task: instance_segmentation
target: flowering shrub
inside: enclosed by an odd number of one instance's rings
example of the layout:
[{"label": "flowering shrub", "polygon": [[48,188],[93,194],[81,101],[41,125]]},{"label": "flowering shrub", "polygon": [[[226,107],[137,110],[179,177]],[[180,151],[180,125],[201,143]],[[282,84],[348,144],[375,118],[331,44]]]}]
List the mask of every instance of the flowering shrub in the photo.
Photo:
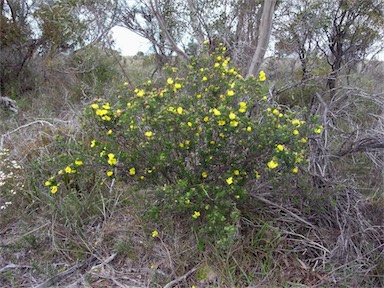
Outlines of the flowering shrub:
[{"label": "flowering shrub", "polygon": [[16,199],[18,192],[21,192],[24,186],[23,181],[22,172],[22,168],[16,161],[9,158],[9,150],[3,148],[0,152],[0,214],[6,211],[13,202],[13,199]]},{"label": "flowering shrub", "polygon": [[[98,99],[90,106],[86,113],[88,121],[85,126],[91,139],[88,152],[93,156],[92,160],[88,157],[89,163],[101,163],[106,178],[116,177],[120,180],[144,187],[156,187],[160,204],[153,207],[151,213],[155,218],[170,212],[181,219],[186,219],[196,231],[216,235],[218,244],[225,244],[234,235],[242,204],[247,198],[247,192],[258,182],[280,179],[286,175],[299,173],[300,166],[305,160],[305,152],[308,140],[307,135],[313,132],[321,133],[321,127],[312,128],[296,114],[273,103],[260,93],[266,76],[262,70],[258,78],[251,77],[244,79],[225,56],[225,47],[221,46],[216,52],[208,57],[193,59],[182,68],[167,67],[168,74],[165,86],[157,87],[150,81],[132,91],[123,84],[117,96],[119,100],[115,105]],[[52,193],[56,193],[60,187],[59,177],[52,177],[46,184]],[[69,178],[80,165],[75,162],[72,166],[68,166],[61,174]]]}]

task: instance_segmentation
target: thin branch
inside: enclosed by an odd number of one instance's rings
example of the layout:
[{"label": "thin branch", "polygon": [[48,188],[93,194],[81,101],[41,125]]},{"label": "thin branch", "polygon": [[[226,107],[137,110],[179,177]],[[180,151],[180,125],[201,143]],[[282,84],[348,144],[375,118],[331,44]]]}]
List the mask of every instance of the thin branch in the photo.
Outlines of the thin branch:
[{"label": "thin branch", "polygon": [[316,229],[312,224],[305,220],[301,217],[284,207],[272,202],[269,200],[263,197],[258,195],[252,194],[251,196],[267,204],[278,208],[283,211],[287,213],[301,222],[314,229]]},{"label": "thin branch", "polygon": [[79,269],[80,269],[86,265],[87,265],[97,259],[96,256],[93,255],[89,257],[89,258],[82,262],[78,263],[70,268],[60,273],[59,273],[40,284],[32,288],[46,288],[51,287],[61,280],[61,279],[66,277],[74,272]]},{"label": "thin branch", "polygon": [[153,1],[150,1],[151,8],[153,11],[159,23],[160,27],[166,38],[170,44],[172,49],[180,56],[185,60],[189,58],[187,54],[178,47],[173,38],[170,34],[167,28],[163,18],[159,10],[159,4],[158,0],[154,0],[155,4],[153,4]]},{"label": "thin branch", "polygon": [[197,270],[197,267],[195,267],[189,271],[185,274],[178,278],[170,282],[163,287],[165,288],[170,288],[174,286],[178,283],[185,280],[192,274]]}]

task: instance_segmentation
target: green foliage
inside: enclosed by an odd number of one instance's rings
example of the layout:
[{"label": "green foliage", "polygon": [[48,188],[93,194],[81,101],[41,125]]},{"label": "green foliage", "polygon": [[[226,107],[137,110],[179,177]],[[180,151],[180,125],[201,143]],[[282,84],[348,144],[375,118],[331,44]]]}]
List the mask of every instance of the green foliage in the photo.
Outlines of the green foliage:
[{"label": "green foliage", "polygon": [[[215,54],[190,61],[186,66],[179,68],[168,67],[168,78],[164,87],[155,88],[150,81],[133,91],[123,86],[117,96],[120,102],[113,106],[108,102],[97,101],[87,110],[84,128],[91,137],[87,159],[81,157],[69,164],[46,182],[52,193],[61,192],[61,186],[70,191],[68,186],[83,181],[83,166],[102,170],[106,179],[115,178],[139,187],[155,187],[158,203],[151,208],[150,214],[160,221],[163,216],[171,214],[180,221],[186,221],[204,244],[207,235],[211,235],[219,246],[226,247],[233,240],[243,203],[248,200],[248,192],[258,183],[272,180],[277,183],[288,174],[296,174],[304,160],[310,126],[297,115],[270,102],[259,93],[266,78],[263,70],[258,80],[252,77],[244,79],[224,56],[225,48],[221,46]],[[314,133],[320,133],[322,127],[317,127]]]},{"label": "green foliage", "polygon": [[53,53],[59,50],[67,50],[76,47],[76,45],[83,45],[85,39],[83,39],[87,28],[85,24],[75,12],[76,4],[65,1],[58,1],[52,5],[48,4],[42,4],[34,14],[34,16],[37,20],[42,34],[43,45],[48,53]]}]

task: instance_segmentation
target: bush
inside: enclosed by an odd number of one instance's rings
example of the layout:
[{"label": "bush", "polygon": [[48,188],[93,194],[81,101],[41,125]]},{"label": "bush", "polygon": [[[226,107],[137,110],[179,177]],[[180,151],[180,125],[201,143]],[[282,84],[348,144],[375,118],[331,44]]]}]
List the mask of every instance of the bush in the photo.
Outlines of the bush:
[{"label": "bush", "polygon": [[248,193],[259,183],[270,181],[277,184],[288,175],[297,174],[305,161],[308,136],[311,132],[320,133],[322,126],[314,127],[299,119],[299,115],[270,102],[261,92],[265,78],[264,71],[260,72],[259,79],[252,77],[245,79],[231,66],[229,58],[225,58],[225,47],[221,47],[209,57],[195,58],[180,68],[166,67],[168,75],[164,87],[154,87],[150,81],[133,91],[123,84],[116,96],[119,101],[114,105],[98,99],[87,109],[84,120],[84,128],[90,140],[88,155],[80,162],[74,162],[46,183],[52,193],[57,193],[69,181],[76,182],[88,175],[73,177],[82,173],[80,167],[87,166],[103,171],[106,179],[115,179],[136,187],[155,187],[157,199],[147,214],[160,222],[162,218],[171,214],[175,220],[186,224],[203,245],[209,235],[221,247],[226,247],[235,236],[239,218],[249,198]]}]

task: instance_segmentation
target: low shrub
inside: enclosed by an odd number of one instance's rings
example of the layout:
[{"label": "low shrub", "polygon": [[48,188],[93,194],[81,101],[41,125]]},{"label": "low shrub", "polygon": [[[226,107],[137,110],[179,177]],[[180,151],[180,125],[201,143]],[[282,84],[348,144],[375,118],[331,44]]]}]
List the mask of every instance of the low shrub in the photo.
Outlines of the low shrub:
[{"label": "low shrub", "polygon": [[[156,200],[147,214],[159,222],[168,215],[195,233],[202,248],[208,237],[220,247],[227,247],[237,234],[238,221],[249,198],[248,193],[260,183],[271,182],[277,185],[288,175],[297,175],[306,161],[306,151],[309,134],[321,133],[322,127],[301,120],[300,115],[278,105],[261,93],[265,85],[266,75],[262,70],[258,78],[251,77],[244,79],[225,56],[225,47],[221,46],[214,53],[206,57],[194,58],[182,67],[166,67],[167,78],[163,87],[155,87],[150,81],[135,89],[129,89],[127,83],[119,87],[116,104],[98,99],[86,110],[83,127],[89,140],[86,154],[68,164],[45,183],[51,193],[59,195],[69,190],[68,183],[72,187],[89,176],[89,169],[102,171],[106,182],[115,180],[138,188],[138,194],[141,188],[153,187],[156,192]],[[151,233],[155,238],[158,233]]]}]

